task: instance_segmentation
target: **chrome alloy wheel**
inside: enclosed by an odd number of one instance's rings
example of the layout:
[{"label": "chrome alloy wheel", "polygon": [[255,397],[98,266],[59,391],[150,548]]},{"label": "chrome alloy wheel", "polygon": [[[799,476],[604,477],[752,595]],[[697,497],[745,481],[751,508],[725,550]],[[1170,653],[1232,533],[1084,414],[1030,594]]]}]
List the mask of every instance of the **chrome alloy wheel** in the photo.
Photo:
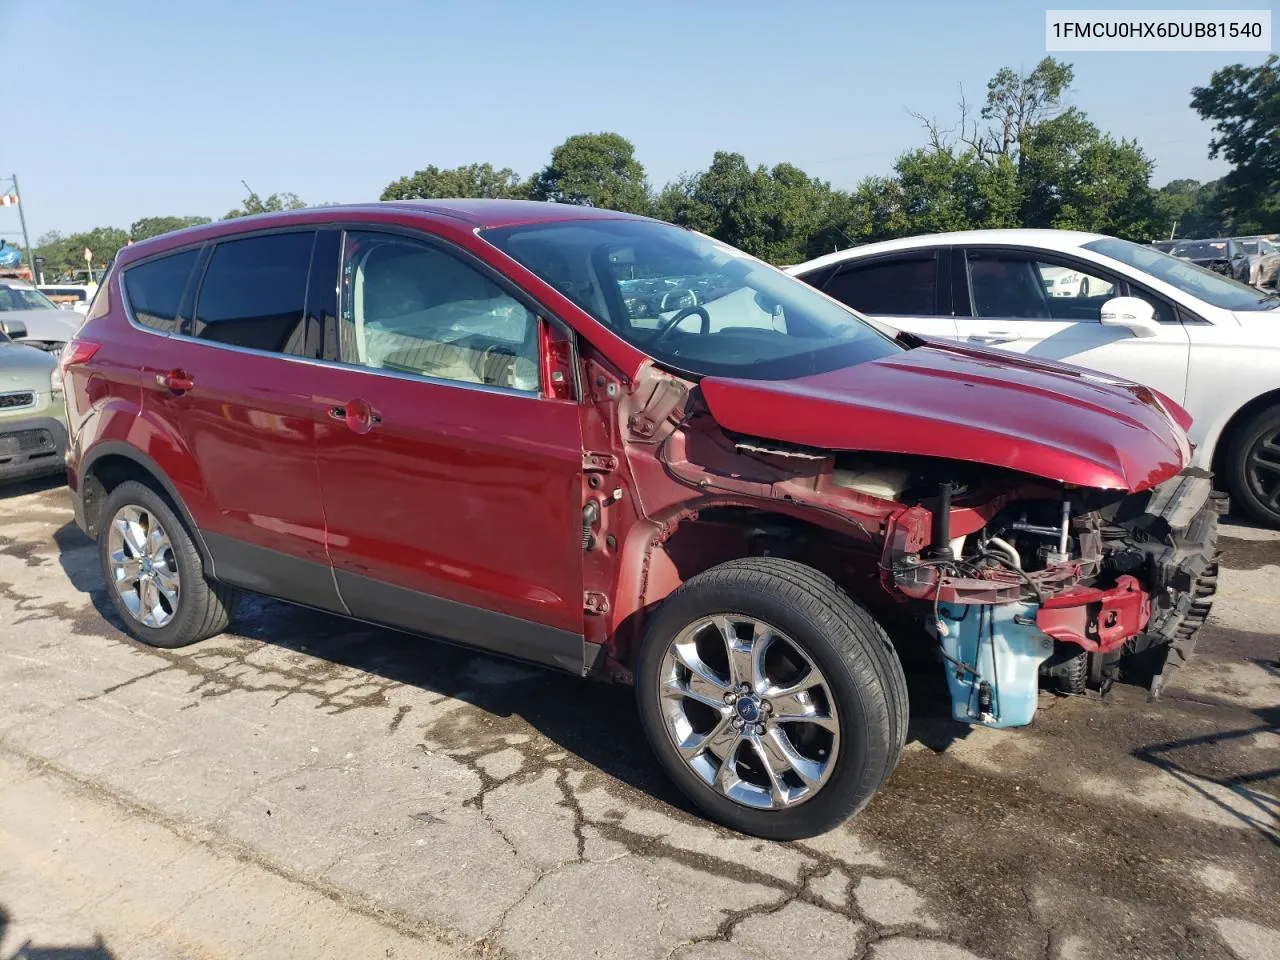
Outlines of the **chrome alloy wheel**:
[{"label": "chrome alloy wheel", "polygon": [[780,809],[811,800],[831,776],[838,754],[841,727],[828,683],[811,659],[787,636],[766,623],[744,615],[720,614],[696,620],[674,639],[663,658],[658,694],[668,733],[685,764],[708,785],[734,802],[757,809]]},{"label": "chrome alloy wheel", "polygon": [[146,627],[159,628],[169,623],[176,613],[181,595],[181,584],[172,544],[168,535],[154,515],[144,508],[130,505],[120,509],[113,518],[107,532],[110,570],[114,586],[131,616]]}]

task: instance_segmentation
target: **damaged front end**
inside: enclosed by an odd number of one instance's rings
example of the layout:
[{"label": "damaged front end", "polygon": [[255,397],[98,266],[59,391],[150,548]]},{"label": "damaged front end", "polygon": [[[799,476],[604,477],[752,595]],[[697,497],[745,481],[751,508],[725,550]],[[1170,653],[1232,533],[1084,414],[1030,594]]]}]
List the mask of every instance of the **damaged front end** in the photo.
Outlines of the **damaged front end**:
[{"label": "damaged front end", "polygon": [[1066,693],[1080,693],[1090,686],[1104,690],[1121,672],[1148,683],[1156,696],[1172,671],[1185,662],[1209,610],[1216,579],[1215,545],[1218,508],[1207,472],[1191,468],[1141,493],[1110,492],[1069,487],[1019,490],[1013,497],[995,498],[945,482],[932,502],[909,506],[889,522],[882,558],[882,581],[892,594],[932,605],[925,622],[940,644],[956,721],[999,727],[1026,725],[1034,717],[1042,680]]}]

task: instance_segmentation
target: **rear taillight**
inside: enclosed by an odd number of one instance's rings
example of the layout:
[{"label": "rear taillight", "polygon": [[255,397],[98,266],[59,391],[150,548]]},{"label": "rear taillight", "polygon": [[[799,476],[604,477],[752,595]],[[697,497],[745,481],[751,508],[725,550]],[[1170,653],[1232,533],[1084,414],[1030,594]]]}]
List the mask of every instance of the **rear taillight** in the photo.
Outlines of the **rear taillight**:
[{"label": "rear taillight", "polygon": [[73,366],[85,363],[95,355],[100,348],[100,344],[90,341],[74,339],[66,344],[60,356],[59,364],[64,374],[67,369]]}]

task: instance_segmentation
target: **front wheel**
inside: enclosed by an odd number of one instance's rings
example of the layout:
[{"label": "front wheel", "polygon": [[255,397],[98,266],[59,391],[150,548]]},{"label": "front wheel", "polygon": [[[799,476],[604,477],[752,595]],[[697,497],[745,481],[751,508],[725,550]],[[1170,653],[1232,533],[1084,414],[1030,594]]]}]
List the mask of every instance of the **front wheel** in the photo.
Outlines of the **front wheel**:
[{"label": "front wheel", "polygon": [[1235,432],[1227,452],[1227,481],[1234,504],[1256,521],[1273,528],[1280,528],[1280,407],[1271,407],[1258,413]]},{"label": "front wheel", "polygon": [[865,806],[896,765],[906,733],[907,693],[902,667],[883,628],[829,578],[808,566],[775,558],[749,558],[722,564],[689,580],[670,596],[650,626],[636,664],[636,690],[642,723],[661,764],[684,793],[711,817],[735,829],[768,839],[785,840],[814,836],[836,826]]}]

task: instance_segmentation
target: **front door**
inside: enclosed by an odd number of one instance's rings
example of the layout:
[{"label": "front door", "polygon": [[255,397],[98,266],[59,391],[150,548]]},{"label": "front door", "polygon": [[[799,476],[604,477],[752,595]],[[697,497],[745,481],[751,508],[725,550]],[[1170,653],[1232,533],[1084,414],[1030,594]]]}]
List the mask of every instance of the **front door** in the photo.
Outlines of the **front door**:
[{"label": "front door", "polygon": [[[1129,288],[1122,278],[1107,275],[1092,265],[1054,254],[997,248],[965,250],[963,274],[952,279],[969,316],[956,316],[959,340],[1089,368],[1151,386],[1180,403],[1184,402],[1189,360],[1189,338],[1171,303]],[[1160,331],[1155,337],[1136,337],[1129,329],[1101,325],[1101,306],[1110,298],[1130,293],[1153,302]]]},{"label": "front door", "polygon": [[316,391],[323,410],[316,433],[330,554],[340,594],[353,615],[580,672],[583,668],[582,497],[582,439],[577,402],[543,395],[538,372],[539,318],[512,289],[462,253],[424,238],[372,231],[350,231],[345,235],[340,274],[341,299],[336,351],[342,363],[317,370]]}]

